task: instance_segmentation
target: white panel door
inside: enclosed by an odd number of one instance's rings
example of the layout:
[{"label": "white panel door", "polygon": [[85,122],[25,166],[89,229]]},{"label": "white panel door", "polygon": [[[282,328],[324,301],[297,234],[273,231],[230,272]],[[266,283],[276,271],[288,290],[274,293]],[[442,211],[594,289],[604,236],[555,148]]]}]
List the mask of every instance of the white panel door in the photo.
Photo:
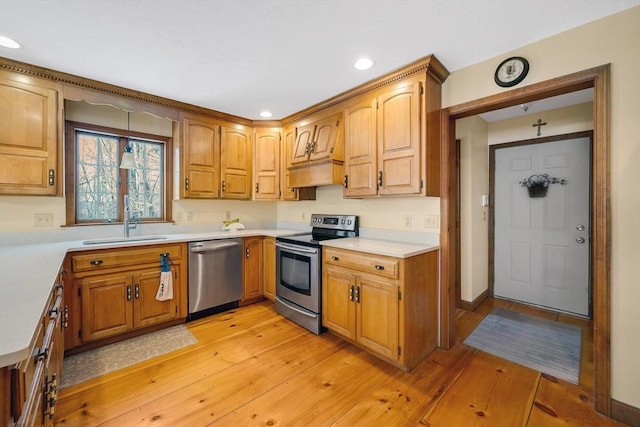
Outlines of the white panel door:
[{"label": "white panel door", "polygon": [[[494,191],[494,295],[589,317],[590,270],[589,266],[590,250],[590,138],[579,138],[567,140],[495,149]],[[549,184],[545,197],[530,197],[526,187],[521,186],[520,182],[535,174],[548,174],[550,178],[565,179],[565,184]]]}]

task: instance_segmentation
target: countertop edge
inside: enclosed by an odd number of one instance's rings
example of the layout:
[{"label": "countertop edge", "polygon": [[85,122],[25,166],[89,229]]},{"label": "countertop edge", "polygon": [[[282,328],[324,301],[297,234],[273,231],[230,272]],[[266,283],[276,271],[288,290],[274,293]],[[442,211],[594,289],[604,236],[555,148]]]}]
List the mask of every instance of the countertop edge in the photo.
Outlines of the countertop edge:
[{"label": "countertop edge", "polygon": [[439,250],[439,245],[408,243],[387,240],[355,237],[352,238],[338,239],[322,241],[321,245],[325,247],[329,247],[357,251],[398,258],[408,258],[432,251]]}]

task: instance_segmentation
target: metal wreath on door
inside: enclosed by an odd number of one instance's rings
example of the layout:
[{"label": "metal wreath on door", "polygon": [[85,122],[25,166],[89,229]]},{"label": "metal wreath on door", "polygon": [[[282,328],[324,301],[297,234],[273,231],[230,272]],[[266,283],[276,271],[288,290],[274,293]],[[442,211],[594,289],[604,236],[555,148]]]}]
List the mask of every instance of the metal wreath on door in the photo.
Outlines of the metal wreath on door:
[{"label": "metal wreath on door", "polygon": [[591,141],[589,137],[575,138],[495,149],[494,192],[494,296],[510,299],[583,316],[590,316],[590,163]]}]

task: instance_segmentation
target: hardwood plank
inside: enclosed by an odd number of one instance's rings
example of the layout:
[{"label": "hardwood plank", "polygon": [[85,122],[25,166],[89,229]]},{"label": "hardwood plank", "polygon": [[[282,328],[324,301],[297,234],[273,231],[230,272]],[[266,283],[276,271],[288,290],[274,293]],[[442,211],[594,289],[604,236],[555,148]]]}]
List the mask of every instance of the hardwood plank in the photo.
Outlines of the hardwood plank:
[{"label": "hardwood plank", "polygon": [[[332,355],[348,345],[345,341],[331,336],[321,337],[310,334],[303,334],[281,345],[275,349],[270,350],[181,388],[166,394],[105,423],[104,426],[157,425],[175,426],[180,425],[198,426],[213,422],[260,396]],[[189,367],[183,367],[183,373]]]},{"label": "hardwood plank", "polygon": [[593,409],[593,400],[590,394],[584,392],[580,387],[555,378],[546,374],[542,374],[529,421],[529,425],[550,427],[559,426],[574,426],[578,427],[589,426],[598,427],[617,426],[625,425],[596,413]]},{"label": "hardwood plank", "polygon": [[274,388],[269,394],[260,396],[219,420],[219,425],[232,426],[270,425],[295,426],[323,426],[330,425],[371,391],[391,378],[399,369],[352,345],[349,345],[331,356],[288,381]]},{"label": "hardwood plank", "polygon": [[60,421],[72,425],[95,425],[131,410],[172,391],[184,387],[186,383],[199,380],[250,358],[273,347],[306,333],[303,329],[279,317],[279,320],[268,319],[262,323],[238,333],[234,332],[231,336],[199,345],[194,345],[101,377],[61,391],[57,406]]},{"label": "hardwood plank", "polygon": [[525,425],[534,397],[540,373],[484,352],[478,351],[459,377],[429,412],[421,419],[420,424],[428,426],[510,426]]},{"label": "hardwood plank", "polygon": [[367,426],[382,425],[386,427],[397,426],[415,425],[457,378],[461,372],[478,350],[460,344],[449,351],[437,350],[432,353],[410,373],[398,371],[391,380],[373,390],[363,399],[337,421],[333,426],[346,426],[363,425]]}]

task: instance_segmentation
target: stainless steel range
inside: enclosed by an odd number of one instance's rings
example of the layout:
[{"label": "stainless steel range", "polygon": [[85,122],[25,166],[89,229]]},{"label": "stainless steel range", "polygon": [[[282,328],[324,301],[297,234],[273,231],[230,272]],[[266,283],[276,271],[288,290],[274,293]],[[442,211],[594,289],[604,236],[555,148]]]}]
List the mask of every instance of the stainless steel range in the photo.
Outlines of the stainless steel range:
[{"label": "stainless steel range", "polygon": [[280,237],[276,239],[276,311],[284,316],[317,334],[322,332],[321,318],[322,262],[322,253],[320,245],[320,241],[324,240],[358,236],[358,217],[354,215],[335,215],[313,214],[311,218],[312,233],[298,236]]}]

